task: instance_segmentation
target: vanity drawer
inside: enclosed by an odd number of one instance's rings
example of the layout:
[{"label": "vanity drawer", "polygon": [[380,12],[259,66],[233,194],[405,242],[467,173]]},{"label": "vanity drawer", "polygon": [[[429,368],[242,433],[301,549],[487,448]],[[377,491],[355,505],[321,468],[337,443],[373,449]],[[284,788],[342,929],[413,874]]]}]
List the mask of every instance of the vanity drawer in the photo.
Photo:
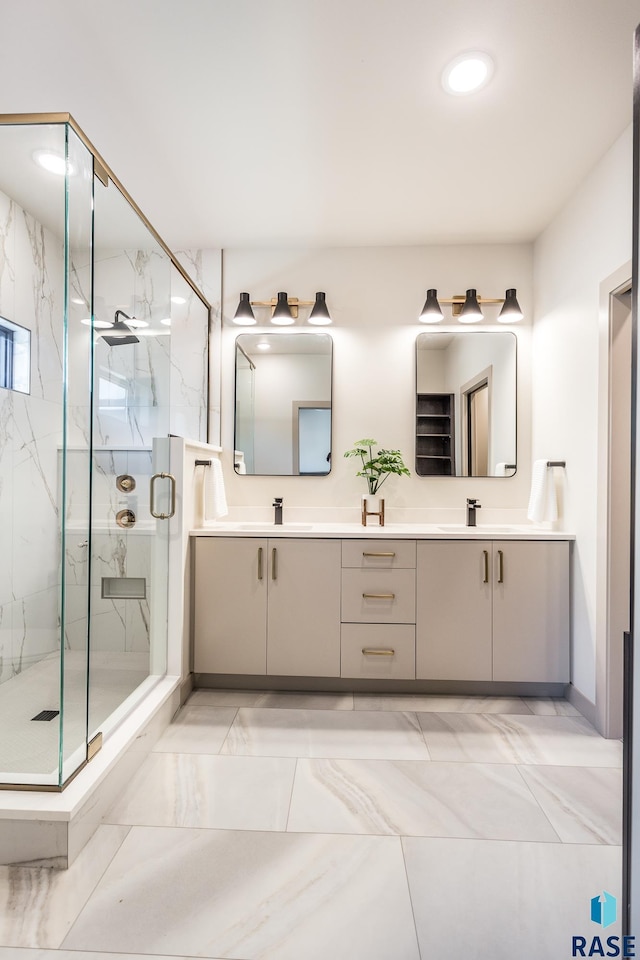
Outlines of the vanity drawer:
[{"label": "vanity drawer", "polygon": [[379,623],[415,623],[416,595],[415,571],[411,569],[393,569],[373,570],[352,568],[342,570],[342,583],[341,618],[342,622]]},{"label": "vanity drawer", "polygon": [[416,540],[368,540],[342,540],[342,568],[384,569],[403,568],[416,568]]},{"label": "vanity drawer", "polygon": [[348,678],[393,679],[415,679],[415,627],[411,625],[351,624],[342,624],[341,639],[341,677]]}]

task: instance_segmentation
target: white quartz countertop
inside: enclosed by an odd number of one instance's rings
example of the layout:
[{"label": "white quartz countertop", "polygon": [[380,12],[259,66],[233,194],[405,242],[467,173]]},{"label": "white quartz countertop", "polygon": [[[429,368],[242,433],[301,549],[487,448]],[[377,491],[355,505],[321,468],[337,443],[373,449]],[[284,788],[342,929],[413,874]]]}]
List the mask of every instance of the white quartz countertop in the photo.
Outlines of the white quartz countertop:
[{"label": "white quartz countertop", "polygon": [[256,536],[272,538],[290,537],[295,538],[388,539],[435,539],[450,540],[454,539],[497,540],[575,540],[575,534],[565,531],[545,529],[529,524],[479,524],[475,527],[468,527],[463,524],[411,523],[388,523],[383,526],[375,525],[363,526],[358,523],[300,523],[294,522],[277,525],[271,522],[229,522],[219,521],[190,531],[191,536],[217,537]]}]

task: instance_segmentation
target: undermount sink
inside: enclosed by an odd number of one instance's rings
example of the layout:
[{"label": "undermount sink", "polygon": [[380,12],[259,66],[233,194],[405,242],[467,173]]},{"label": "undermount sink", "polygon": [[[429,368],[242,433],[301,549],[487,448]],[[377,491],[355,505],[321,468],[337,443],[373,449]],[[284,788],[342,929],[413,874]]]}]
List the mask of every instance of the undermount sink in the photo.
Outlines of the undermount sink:
[{"label": "undermount sink", "polygon": [[514,533],[516,528],[512,526],[484,525],[470,526],[463,524],[452,524],[450,525],[438,525],[438,529],[444,532],[471,532],[491,534],[496,533]]},{"label": "undermount sink", "polygon": [[251,530],[272,530],[276,532],[280,530],[299,531],[312,530],[312,524],[296,523],[288,523],[284,522],[278,525],[267,522],[250,522],[237,524],[238,529],[250,531]]}]

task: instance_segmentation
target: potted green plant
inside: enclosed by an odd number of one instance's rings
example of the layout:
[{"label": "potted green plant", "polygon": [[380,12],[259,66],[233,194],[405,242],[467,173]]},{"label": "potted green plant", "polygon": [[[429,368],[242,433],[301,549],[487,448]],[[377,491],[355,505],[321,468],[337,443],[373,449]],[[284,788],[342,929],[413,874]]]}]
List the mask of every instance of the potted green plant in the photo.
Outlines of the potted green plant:
[{"label": "potted green plant", "polygon": [[362,524],[366,525],[366,518],[370,515],[375,515],[379,517],[380,525],[384,525],[384,501],[377,492],[390,475],[410,475],[410,472],[404,463],[401,452],[396,450],[379,449],[375,454],[373,448],[378,445],[377,440],[366,438],[355,442],[354,448],[345,452],[344,457],[360,457],[363,468],[357,472],[357,476],[365,477],[368,488],[368,494],[363,495],[362,516]]}]

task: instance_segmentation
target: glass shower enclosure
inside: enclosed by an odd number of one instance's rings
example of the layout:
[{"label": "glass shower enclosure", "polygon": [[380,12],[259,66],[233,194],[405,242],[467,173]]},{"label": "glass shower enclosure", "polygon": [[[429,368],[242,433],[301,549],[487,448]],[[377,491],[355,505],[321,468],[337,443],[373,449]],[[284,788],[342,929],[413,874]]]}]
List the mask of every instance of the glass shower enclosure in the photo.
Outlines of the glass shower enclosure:
[{"label": "glass shower enclosure", "polygon": [[0,786],[11,788],[62,790],[100,746],[102,740],[167,671],[168,530],[176,493],[169,458],[169,434],[207,440],[208,303],[68,114],[0,117]]}]

